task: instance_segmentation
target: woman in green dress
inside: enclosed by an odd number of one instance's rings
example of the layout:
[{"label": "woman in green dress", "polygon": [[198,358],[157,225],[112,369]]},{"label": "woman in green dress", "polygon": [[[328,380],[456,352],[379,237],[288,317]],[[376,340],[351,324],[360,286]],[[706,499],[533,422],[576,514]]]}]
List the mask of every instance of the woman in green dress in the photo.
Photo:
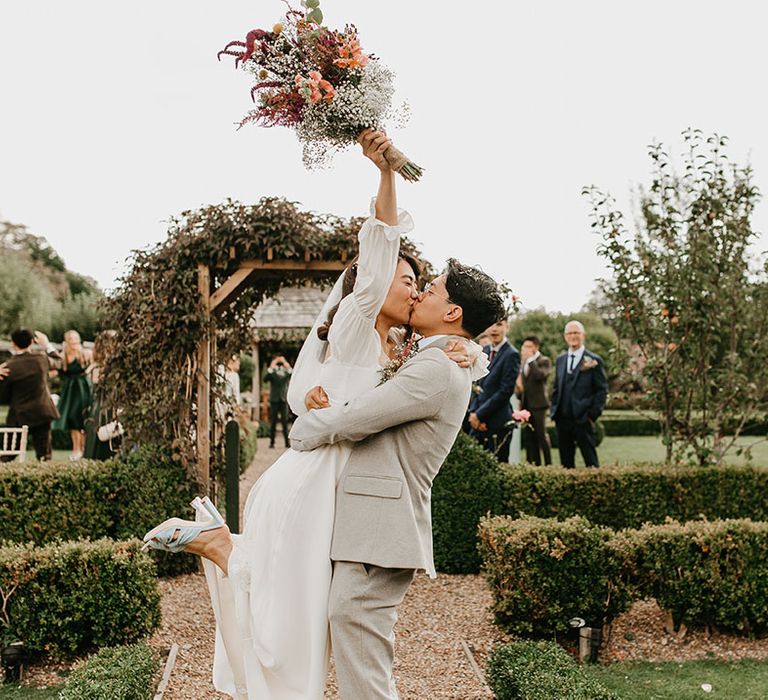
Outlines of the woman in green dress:
[{"label": "woman in green dress", "polygon": [[63,382],[57,407],[61,417],[53,425],[54,429],[69,430],[73,447],[70,460],[78,460],[82,458],[85,444],[85,421],[90,411],[91,397],[90,385],[85,373],[90,363],[90,354],[83,348],[79,332],[71,330],[64,333],[64,345],[62,351],[62,365],[58,372]]}]

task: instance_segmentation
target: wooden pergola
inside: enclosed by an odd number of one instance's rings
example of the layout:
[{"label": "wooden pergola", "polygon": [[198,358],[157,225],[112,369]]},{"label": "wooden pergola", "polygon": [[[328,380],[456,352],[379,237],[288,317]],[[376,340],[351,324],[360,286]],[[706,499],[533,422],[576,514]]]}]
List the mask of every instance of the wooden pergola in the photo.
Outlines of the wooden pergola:
[{"label": "wooden pergola", "polygon": [[323,261],[311,260],[309,254],[305,254],[304,260],[274,260],[271,247],[267,252],[267,260],[251,260],[241,262],[237,270],[233,273],[217,288],[213,289],[210,266],[202,263],[198,265],[198,290],[201,304],[205,317],[205,330],[198,347],[197,402],[197,422],[196,426],[198,473],[198,479],[205,493],[210,493],[210,476],[211,416],[211,367],[215,366],[216,354],[215,320],[217,315],[237,298],[241,292],[257,279],[280,279],[292,273],[321,277],[330,273],[343,271],[347,264],[347,251],[342,251],[338,261]]}]

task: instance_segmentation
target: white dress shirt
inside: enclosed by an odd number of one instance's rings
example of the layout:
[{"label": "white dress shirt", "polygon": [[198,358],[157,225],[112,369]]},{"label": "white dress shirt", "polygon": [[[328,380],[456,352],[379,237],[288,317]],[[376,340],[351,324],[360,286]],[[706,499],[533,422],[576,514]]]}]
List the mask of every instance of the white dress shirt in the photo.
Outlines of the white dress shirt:
[{"label": "white dress shirt", "polygon": [[[582,345],[581,347],[574,351],[569,349],[568,351],[566,369],[567,373],[571,375],[571,365],[574,369],[577,367],[583,356],[585,351],[585,346]],[[572,362],[572,357],[574,358]]]}]

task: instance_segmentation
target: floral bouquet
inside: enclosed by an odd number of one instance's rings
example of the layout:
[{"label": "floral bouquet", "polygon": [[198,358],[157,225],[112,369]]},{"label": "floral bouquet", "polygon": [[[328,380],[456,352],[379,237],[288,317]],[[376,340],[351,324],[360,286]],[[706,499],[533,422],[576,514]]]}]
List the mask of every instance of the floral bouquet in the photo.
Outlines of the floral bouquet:
[{"label": "floral bouquet", "polygon": [[[283,22],[276,23],[271,31],[255,29],[247,33],[245,41],[230,41],[218,55],[234,55],[235,63],[254,75],[256,82],[251,89],[251,97],[258,105],[241,120],[239,127],[251,122],[266,126],[286,126],[294,129],[303,147],[303,161],[307,168],[325,165],[333,151],[342,149],[356,142],[361,132],[367,128],[380,129],[385,119],[407,116],[391,108],[394,74],[374,56],[362,51],[355,26],[348,24],[342,32],[324,27],[318,0],[302,0],[304,13],[289,6]],[[391,144],[384,155],[391,168],[410,181],[418,181],[423,171]]]}]

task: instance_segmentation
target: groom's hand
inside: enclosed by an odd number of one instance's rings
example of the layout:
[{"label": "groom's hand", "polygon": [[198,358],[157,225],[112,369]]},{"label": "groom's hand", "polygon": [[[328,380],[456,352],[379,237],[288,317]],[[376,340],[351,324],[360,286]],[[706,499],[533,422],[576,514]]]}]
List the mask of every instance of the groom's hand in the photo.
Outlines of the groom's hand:
[{"label": "groom's hand", "polygon": [[327,394],[321,386],[316,386],[306,394],[304,404],[308,411],[309,410],[318,409],[330,407],[330,402]]}]

